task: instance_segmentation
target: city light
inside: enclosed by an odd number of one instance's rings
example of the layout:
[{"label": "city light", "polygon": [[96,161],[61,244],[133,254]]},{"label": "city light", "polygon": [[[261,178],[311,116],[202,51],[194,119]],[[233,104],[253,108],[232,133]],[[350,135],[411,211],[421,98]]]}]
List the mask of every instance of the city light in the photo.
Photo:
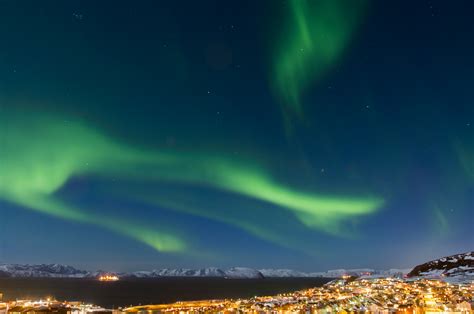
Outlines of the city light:
[{"label": "city light", "polygon": [[20,300],[0,302],[0,313],[4,314],[27,313],[48,313],[55,312],[73,314],[102,313],[123,314],[195,313],[363,313],[473,313],[474,297],[474,282],[462,283],[448,283],[444,281],[426,279],[374,278],[357,278],[352,277],[347,279],[337,279],[321,287],[308,289],[274,296],[257,296],[247,299],[235,299],[188,301],[182,301],[170,304],[163,304],[139,306],[110,310],[95,305],[79,302],[57,301],[53,298],[35,301],[29,300]]},{"label": "city light", "polygon": [[105,282],[112,281],[118,281],[119,279],[119,277],[115,275],[102,275],[97,279],[100,281],[107,281]]},{"label": "city light", "polygon": [[193,302],[179,302],[172,304],[141,306],[124,309],[126,313],[200,313],[204,312],[253,313],[345,313],[349,312],[388,313],[473,313],[474,283],[452,284],[443,281],[422,279],[406,280],[395,278],[361,278],[357,279],[345,277],[331,282],[319,288],[315,288],[273,296],[254,297],[249,299],[227,300],[216,300]]}]

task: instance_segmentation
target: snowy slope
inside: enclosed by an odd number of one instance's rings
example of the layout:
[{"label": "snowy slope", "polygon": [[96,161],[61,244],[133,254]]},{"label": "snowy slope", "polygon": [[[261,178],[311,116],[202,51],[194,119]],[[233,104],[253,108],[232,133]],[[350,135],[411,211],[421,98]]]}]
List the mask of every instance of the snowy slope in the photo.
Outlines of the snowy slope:
[{"label": "snowy slope", "polygon": [[14,264],[0,264],[0,277],[59,277],[78,278],[82,278],[89,277],[90,273],[86,271],[78,270],[73,267],[65,265],[55,264],[26,265]]},{"label": "snowy slope", "polygon": [[295,278],[300,277],[323,277],[321,276],[311,276],[311,274],[293,270],[289,269],[260,269],[259,271],[264,277],[271,278],[291,277]]},{"label": "snowy slope", "polygon": [[125,274],[122,275],[126,276],[141,278],[146,278],[169,277],[225,277],[225,272],[220,269],[212,267],[207,268],[199,269],[185,269],[181,268],[177,269],[162,269],[150,271],[141,271]]},{"label": "snowy slope", "polygon": [[442,277],[464,279],[469,277],[474,279],[474,251],[461,254],[458,254],[438,259],[421,264],[415,267],[408,274],[409,277],[415,277],[419,276],[430,277]]},{"label": "snowy slope", "polygon": [[264,275],[259,271],[251,268],[239,267],[234,267],[225,271],[225,274],[226,278],[230,278],[239,279],[237,278],[244,279],[249,279],[251,278],[256,279],[260,279],[264,278]]}]

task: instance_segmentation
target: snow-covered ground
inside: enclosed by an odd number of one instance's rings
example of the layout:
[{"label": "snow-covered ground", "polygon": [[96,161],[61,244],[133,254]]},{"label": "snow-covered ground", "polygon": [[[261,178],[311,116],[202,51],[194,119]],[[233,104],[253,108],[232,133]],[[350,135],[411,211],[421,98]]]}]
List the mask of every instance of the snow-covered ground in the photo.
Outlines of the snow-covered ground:
[{"label": "snow-covered ground", "polygon": [[411,277],[435,278],[454,283],[459,282],[474,281],[474,252],[466,252],[468,253],[458,254],[433,260],[417,266],[408,274]]}]

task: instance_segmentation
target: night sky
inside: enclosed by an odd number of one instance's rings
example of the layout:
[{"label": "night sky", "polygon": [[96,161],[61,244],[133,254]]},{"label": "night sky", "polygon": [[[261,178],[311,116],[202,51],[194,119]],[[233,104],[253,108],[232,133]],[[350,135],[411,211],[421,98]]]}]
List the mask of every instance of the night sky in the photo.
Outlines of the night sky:
[{"label": "night sky", "polygon": [[64,263],[87,269],[134,270],[170,267],[245,266],[259,268],[291,268],[306,271],[363,267],[409,267],[429,259],[474,249],[474,197],[474,1],[353,1],[349,0],[193,1],[48,1],[0,0],[0,263]]}]

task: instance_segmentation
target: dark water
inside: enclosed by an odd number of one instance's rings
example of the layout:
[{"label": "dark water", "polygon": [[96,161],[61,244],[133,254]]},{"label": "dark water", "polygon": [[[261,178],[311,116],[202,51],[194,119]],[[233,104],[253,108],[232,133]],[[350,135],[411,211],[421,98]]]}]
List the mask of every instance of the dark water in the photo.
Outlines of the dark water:
[{"label": "dark water", "polygon": [[171,278],[149,279],[129,279],[116,282],[102,282],[91,279],[26,279],[0,278],[0,291],[3,295],[4,300],[31,298],[44,298],[51,296],[59,300],[82,301],[99,305],[110,308],[133,305],[146,304],[166,303],[181,300],[216,299],[225,298],[245,298],[257,295],[270,295],[298,290],[307,288],[321,286],[330,279],[316,278],[233,279],[211,278]]}]

